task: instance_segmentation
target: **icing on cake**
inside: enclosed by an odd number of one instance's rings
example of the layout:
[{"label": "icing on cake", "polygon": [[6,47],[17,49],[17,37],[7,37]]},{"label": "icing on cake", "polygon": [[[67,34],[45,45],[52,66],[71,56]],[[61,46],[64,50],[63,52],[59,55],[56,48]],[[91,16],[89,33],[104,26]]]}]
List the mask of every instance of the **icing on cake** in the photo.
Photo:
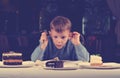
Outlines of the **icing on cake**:
[{"label": "icing on cake", "polygon": [[4,53],[2,55],[2,60],[4,65],[22,65],[22,60],[23,62],[22,57],[22,53],[8,52]]}]

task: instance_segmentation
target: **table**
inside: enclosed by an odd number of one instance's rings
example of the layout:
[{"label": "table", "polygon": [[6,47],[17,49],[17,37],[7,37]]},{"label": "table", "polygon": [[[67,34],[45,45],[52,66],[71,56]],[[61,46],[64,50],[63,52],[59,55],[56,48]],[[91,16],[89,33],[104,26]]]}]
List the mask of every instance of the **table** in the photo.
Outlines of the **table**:
[{"label": "table", "polygon": [[44,69],[40,66],[32,66],[34,67],[22,68],[0,68],[0,78],[120,78],[120,69],[101,69],[103,70],[99,69],[85,69],[69,70],[46,70]]}]

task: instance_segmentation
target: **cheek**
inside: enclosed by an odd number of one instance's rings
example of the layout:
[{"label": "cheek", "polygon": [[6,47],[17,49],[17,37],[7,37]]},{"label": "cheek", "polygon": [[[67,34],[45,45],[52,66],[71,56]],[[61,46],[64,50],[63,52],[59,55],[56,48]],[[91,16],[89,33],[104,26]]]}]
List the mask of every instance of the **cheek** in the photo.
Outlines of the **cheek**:
[{"label": "cheek", "polygon": [[56,39],[54,38],[52,38],[53,42],[56,42]]},{"label": "cheek", "polygon": [[65,43],[68,41],[68,38],[67,38],[62,41]]},{"label": "cheek", "polygon": [[52,40],[54,44],[57,43],[57,39],[56,38],[52,38]]}]

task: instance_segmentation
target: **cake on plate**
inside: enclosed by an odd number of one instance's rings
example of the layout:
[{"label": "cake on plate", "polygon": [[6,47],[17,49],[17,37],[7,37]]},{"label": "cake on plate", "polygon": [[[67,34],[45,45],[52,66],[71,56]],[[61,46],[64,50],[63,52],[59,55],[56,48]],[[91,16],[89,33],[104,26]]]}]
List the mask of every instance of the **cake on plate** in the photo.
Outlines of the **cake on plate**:
[{"label": "cake on plate", "polygon": [[53,58],[53,59],[46,62],[46,67],[59,68],[63,68],[64,64],[64,61],[58,59],[60,58],[57,57]]},{"label": "cake on plate", "polygon": [[103,64],[102,59],[103,58],[99,55],[91,55],[90,58],[90,65],[93,66],[101,66]]},{"label": "cake on plate", "polygon": [[46,67],[59,68],[63,68],[63,63],[65,63],[61,60],[58,61],[54,60],[50,60],[52,61],[47,61],[46,63]]},{"label": "cake on plate", "polygon": [[2,60],[4,65],[22,65],[22,60],[23,62],[22,57],[22,53],[18,53],[10,51],[11,52],[6,52],[2,54]]}]

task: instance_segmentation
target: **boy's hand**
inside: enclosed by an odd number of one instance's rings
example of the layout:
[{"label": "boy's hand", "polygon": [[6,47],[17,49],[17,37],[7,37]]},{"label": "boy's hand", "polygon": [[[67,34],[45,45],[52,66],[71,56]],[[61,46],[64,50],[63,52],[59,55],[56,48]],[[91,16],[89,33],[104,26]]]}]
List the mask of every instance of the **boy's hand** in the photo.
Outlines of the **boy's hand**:
[{"label": "boy's hand", "polygon": [[80,43],[80,33],[76,32],[72,32],[70,36],[70,38],[71,42],[75,45],[79,45]]},{"label": "boy's hand", "polygon": [[48,43],[47,33],[45,32],[44,31],[41,35],[40,41],[41,45],[42,46],[40,46],[43,51],[46,47]]}]

